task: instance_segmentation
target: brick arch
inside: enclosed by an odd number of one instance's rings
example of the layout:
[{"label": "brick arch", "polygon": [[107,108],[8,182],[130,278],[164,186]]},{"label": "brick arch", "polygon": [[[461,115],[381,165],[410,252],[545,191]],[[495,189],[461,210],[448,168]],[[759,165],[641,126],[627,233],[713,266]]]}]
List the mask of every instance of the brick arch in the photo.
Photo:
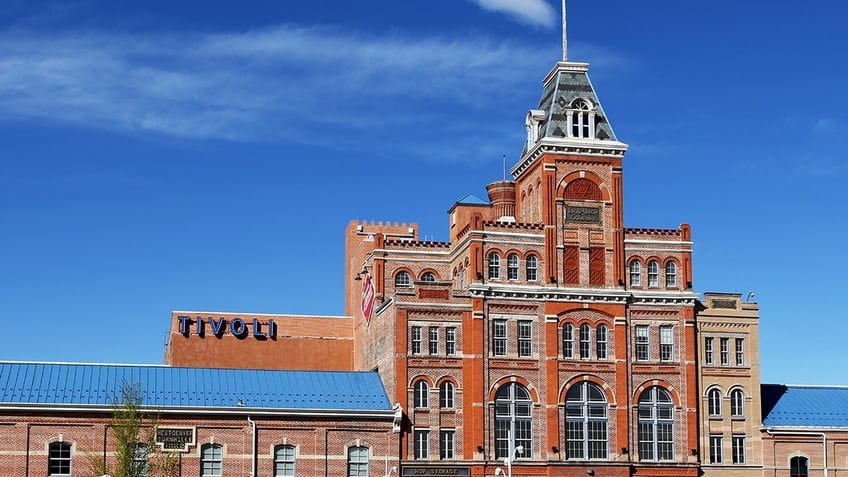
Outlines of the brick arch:
[{"label": "brick arch", "polygon": [[428,387],[433,388],[433,380],[429,376],[423,375],[415,375],[410,379],[409,384],[409,389],[414,388],[415,383],[419,381],[425,381],[428,385]]},{"label": "brick arch", "polygon": [[453,376],[451,375],[444,375],[437,379],[434,386],[438,387],[445,382],[451,382],[457,388],[459,388],[458,380]]},{"label": "brick arch", "polygon": [[[566,311],[558,315],[558,326],[560,327],[567,322],[578,325],[584,322],[591,324],[593,323],[598,324],[602,323],[612,327],[614,324],[614,316],[604,311],[595,309],[590,307],[590,308],[571,310]],[[590,312],[601,315],[601,319],[593,322],[590,319],[580,315],[587,313],[585,312]]]},{"label": "brick arch", "polygon": [[631,405],[638,407],[638,400],[642,393],[647,389],[656,386],[663,388],[671,394],[675,406],[678,407],[682,406],[682,402],[678,392],[675,387],[665,380],[659,379],[654,379],[650,380],[646,380],[636,387],[633,395]]},{"label": "brick arch", "polygon": [[741,384],[734,384],[730,386],[729,386],[724,394],[724,396],[729,398],[730,397],[732,392],[736,390],[738,390],[742,391],[743,395],[745,398],[749,397],[745,387]]},{"label": "brick arch", "polygon": [[579,200],[595,200],[607,202],[611,202],[612,195],[609,188],[599,176],[593,172],[580,170],[582,171],[576,171],[565,176],[560,182],[557,187],[557,198],[562,199],[566,199],[566,194],[568,186],[579,181],[587,181],[597,187],[598,193],[597,198],[587,199],[576,199]]},{"label": "brick arch", "polygon": [[709,386],[704,390],[703,398],[709,398],[709,394],[713,389],[717,389],[723,397],[725,394],[722,390],[721,386],[717,384],[714,384]]},{"label": "brick arch", "polygon": [[527,380],[519,376],[512,375],[503,377],[494,383],[490,390],[488,399],[490,403],[495,403],[495,396],[499,388],[504,385],[515,382],[524,386],[529,392],[532,400],[534,404],[540,404],[538,392],[534,386]]},{"label": "brick arch", "polygon": [[428,272],[433,273],[436,278],[436,280],[440,280],[441,278],[440,274],[434,269],[429,267],[424,269],[419,273],[418,277],[419,281],[423,276],[424,274]]},{"label": "brick arch", "polygon": [[558,401],[560,403],[564,403],[568,390],[575,385],[584,382],[591,382],[601,387],[607,397],[607,403],[611,406],[616,405],[615,396],[610,386],[604,380],[597,376],[588,374],[580,375],[573,377],[564,383],[559,392]]}]

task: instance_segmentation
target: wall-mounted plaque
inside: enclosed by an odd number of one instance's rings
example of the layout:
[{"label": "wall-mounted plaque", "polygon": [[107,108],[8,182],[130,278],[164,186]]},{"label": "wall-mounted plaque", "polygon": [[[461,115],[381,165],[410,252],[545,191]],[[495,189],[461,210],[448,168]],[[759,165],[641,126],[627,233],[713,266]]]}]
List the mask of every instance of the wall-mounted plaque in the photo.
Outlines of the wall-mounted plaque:
[{"label": "wall-mounted plaque", "polygon": [[164,452],[188,452],[190,446],[195,446],[195,428],[187,427],[160,427],[156,429],[155,439],[155,443],[161,447]]},{"label": "wall-mounted plaque", "polygon": [[601,223],[601,211],[600,207],[586,207],[565,205],[565,222],[588,223],[592,223],[597,224]]}]

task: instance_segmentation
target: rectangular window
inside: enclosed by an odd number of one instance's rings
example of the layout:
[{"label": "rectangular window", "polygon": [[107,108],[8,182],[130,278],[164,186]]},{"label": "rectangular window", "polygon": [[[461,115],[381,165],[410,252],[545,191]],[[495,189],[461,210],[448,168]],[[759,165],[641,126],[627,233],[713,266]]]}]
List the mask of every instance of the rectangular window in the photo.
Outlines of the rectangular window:
[{"label": "rectangular window", "polygon": [[661,361],[673,361],[674,357],[674,345],[673,326],[660,326],[660,357]]},{"label": "rectangular window", "polygon": [[744,338],[735,338],[735,348],[736,366],[745,366],[744,351]]},{"label": "rectangular window", "polygon": [[148,448],[146,444],[142,443],[137,443],[134,449],[132,462],[133,470],[133,475],[140,477],[144,477],[148,476],[149,469],[148,452]]},{"label": "rectangular window", "polygon": [[720,363],[724,366],[729,365],[729,338],[720,338]]},{"label": "rectangular window", "polygon": [[579,329],[579,343],[580,359],[591,359],[591,355],[590,351],[591,347],[591,330],[589,324],[582,324]]},{"label": "rectangular window", "polygon": [[443,460],[451,460],[455,458],[455,429],[442,429],[440,432],[440,458]]},{"label": "rectangular window", "polygon": [[732,436],[732,458],[733,464],[744,464],[746,460],[745,457],[745,436]]},{"label": "rectangular window", "polygon": [[419,429],[414,429],[414,459],[427,459],[429,456],[429,430]]},{"label": "rectangular window", "polygon": [[569,323],[563,325],[562,332],[562,336],[563,358],[573,358],[574,354],[574,335],[573,325]]},{"label": "rectangular window", "polygon": [[429,327],[428,351],[430,355],[437,355],[439,352],[439,327]]},{"label": "rectangular window", "polygon": [[705,361],[707,365],[715,365],[714,356],[714,337],[705,337],[705,346],[704,351]]},{"label": "rectangular window", "polygon": [[445,331],[445,337],[446,355],[451,356],[456,354],[456,327],[447,327]]},{"label": "rectangular window", "polygon": [[600,360],[601,359],[607,359],[607,345],[608,341],[607,334],[607,327],[604,325],[599,325],[596,330],[596,358]]},{"label": "rectangular window", "polygon": [[710,464],[719,464],[723,462],[723,436],[719,435],[712,435],[709,437],[710,441]]},{"label": "rectangular window", "polygon": [[507,356],[507,320],[493,320],[493,356]]},{"label": "rectangular window", "polygon": [[422,351],[422,331],[421,326],[411,326],[411,353],[414,355],[420,355]]},{"label": "rectangular window", "polygon": [[636,361],[648,361],[650,355],[649,344],[648,325],[637,325],[635,328],[636,335],[635,339],[636,353]]},{"label": "rectangular window", "polygon": [[218,444],[206,444],[201,449],[201,476],[221,476],[223,467],[223,447]]},{"label": "rectangular window", "polygon": [[528,357],[532,356],[532,321],[518,321],[518,355],[521,357]]}]

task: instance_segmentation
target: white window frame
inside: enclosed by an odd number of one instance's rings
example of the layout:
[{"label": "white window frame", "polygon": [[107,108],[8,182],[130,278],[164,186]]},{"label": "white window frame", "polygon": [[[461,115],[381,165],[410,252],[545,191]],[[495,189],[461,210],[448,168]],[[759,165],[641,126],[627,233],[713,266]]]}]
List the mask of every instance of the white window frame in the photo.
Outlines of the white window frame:
[{"label": "white window frame", "polygon": [[294,445],[286,444],[279,444],[274,447],[274,477],[289,476],[296,476],[296,448]]},{"label": "white window frame", "polygon": [[651,355],[650,350],[649,325],[635,325],[635,357],[636,361],[643,362],[650,361],[650,357]]},{"label": "white window frame", "polygon": [[455,429],[451,428],[446,428],[444,429],[440,429],[439,441],[440,447],[440,460],[455,460]]},{"label": "white window frame", "polygon": [[732,449],[732,463],[737,465],[746,463],[746,437],[743,435],[734,435],[730,438],[732,439],[731,445]]},{"label": "white window frame", "polygon": [[452,381],[445,380],[440,384],[439,389],[439,401],[440,409],[455,409],[455,386]]},{"label": "white window frame", "polygon": [[574,359],[574,325],[571,323],[564,323],[562,327],[563,357],[567,359]]},{"label": "white window frame", "polygon": [[457,351],[457,327],[445,327],[445,350],[447,356],[451,356],[456,355]]},{"label": "white window frame", "polygon": [[729,338],[723,337],[720,340],[720,362],[722,366],[727,366],[730,364],[729,353]]},{"label": "white window frame", "polygon": [[648,288],[659,288],[659,263],[655,260],[650,260],[647,265],[647,270]]},{"label": "white window frame", "polygon": [[722,398],[721,391],[717,388],[712,388],[707,392],[708,398],[708,415],[711,417],[722,417]]},{"label": "white window frame", "polygon": [[491,252],[488,256],[487,265],[488,263],[488,279],[501,279],[500,266],[500,255],[496,252]]},{"label": "white window frame", "polygon": [[525,263],[525,267],[526,279],[529,282],[538,281],[538,265],[539,261],[537,256],[533,254],[527,256]]},{"label": "white window frame", "polygon": [[423,428],[415,428],[413,432],[414,448],[414,459],[419,460],[425,460],[429,459],[429,436],[430,432],[429,429]]},{"label": "white window frame", "polygon": [[629,268],[629,277],[630,287],[642,287],[642,265],[640,261],[636,259],[630,261]]},{"label": "white window frame", "polygon": [[[69,476],[73,475],[73,455],[74,451],[72,443],[61,441],[49,443],[48,450],[48,476]],[[58,467],[55,472],[53,467]]]},{"label": "white window frame", "polygon": [[745,415],[744,409],[745,405],[745,399],[744,392],[740,389],[737,388],[732,390],[730,394],[731,413],[731,417],[744,417]]},{"label": "white window frame", "polygon": [[492,331],[493,335],[492,348],[492,356],[507,356],[508,354],[507,348],[508,338],[508,321],[505,319],[496,319],[492,321]]},{"label": "white window frame", "polygon": [[520,276],[519,271],[520,271],[519,264],[519,258],[517,254],[512,253],[507,256],[507,280],[518,280]]},{"label": "white window frame", "polygon": [[430,326],[428,329],[428,354],[432,356],[439,354],[439,335],[440,335],[438,326]]},{"label": "white window frame", "polygon": [[665,278],[666,288],[678,288],[678,267],[675,261],[669,260],[665,266]]},{"label": "white window frame", "polygon": [[413,385],[413,407],[417,409],[424,409],[429,408],[429,384],[423,379],[418,379]]},{"label": "white window frame", "polygon": [[596,358],[600,360],[608,359],[609,355],[608,341],[609,339],[609,327],[603,324],[599,324],[596,329],[595,338],[596,336]]},{"label": "white window frame", "polygon": [[705,337],[704,346],[704,351],[705,363],[708,365],[715,365],[714,337]]},{"label": "white window frame", "polygon": [[[223,475],[223,446],[219,444],[205,444],[201,446],[201,460],[200,464],[201,474],[202,477],[221,476]],[[205,472],[209,469],[209,473]]]},{"label": "white window frame", "polygon": [[395,288],[408,288],[412,287],[412,281],[411,276],[407,271],[401,270],[396,273],[395,278]]},{"label": "white window frame", "polygon": [[724,462],[723,455],[723,440],[724,436],[719,434],[711,434],[709,437],[709,447],[710,453],[709,458],[711,464],[721,464]]},{"label": "white window frame", "polygon": [[422,327],[418,325],[413,325],[415,326],[411,326],[411,348],[410,350],[412,355],[422,355]]},{"label": "white window frame", "polygon": [[674,361],[674,327],[671,325],[662,325],[659,327],[660,335],[660,360],[666,362]]},{"label": "white window frame", "polygon": [[518,357],[533,357],[533,348],[532,344],[533,340],[533,322],[529,320],[519,320],[517,324],[518,337]]}]

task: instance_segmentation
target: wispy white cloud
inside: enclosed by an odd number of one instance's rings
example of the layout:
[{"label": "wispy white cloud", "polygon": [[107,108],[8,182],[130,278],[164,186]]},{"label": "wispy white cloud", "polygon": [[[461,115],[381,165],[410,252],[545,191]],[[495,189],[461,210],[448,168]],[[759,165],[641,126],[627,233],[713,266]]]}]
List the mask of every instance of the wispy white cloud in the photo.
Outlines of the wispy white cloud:
[{"label": "wispy white cloud", "polygon": [[[299,141],[307,144],[332,142],[335,133],[378,130],[383,137],[402,131],[408,135],[427,126],[445,130],[469,120],[471,115],[484,118],[505,105],[504,92],[526,89],[527,82],[537,82],[552,60],[533,47],[485,38],[455,38],[376,36],[320,27],[308,28],[289,25],[244,33],[135,35],[100,31],[53,33],[30,31],[0,32],[0,84],[0,120],[50,121],[145,134],[155,133],[178,138],[248,141]],[[520,108],[515,108],[516,117],[523,115]]]},{"label": "wispy white cloud", "polygon": [[521,23],[539,27],[550,28],[557,24],[557,14],[551,6],[546,0],[471,0],[485,10],[492,11],[504,14]]}]

